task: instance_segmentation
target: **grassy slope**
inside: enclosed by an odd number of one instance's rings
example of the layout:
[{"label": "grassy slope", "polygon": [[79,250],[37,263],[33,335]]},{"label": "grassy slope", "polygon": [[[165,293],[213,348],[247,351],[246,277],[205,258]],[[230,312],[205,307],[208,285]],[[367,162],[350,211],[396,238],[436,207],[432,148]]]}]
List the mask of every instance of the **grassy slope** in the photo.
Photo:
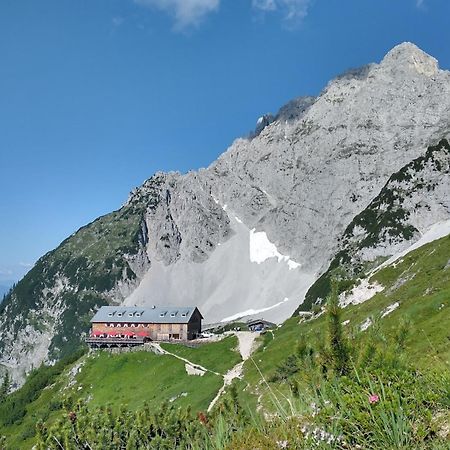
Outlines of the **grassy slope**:
[{"label": "grassy slope", "polygon": [[162,344],[161,346],[166,350],[179,356],[187,359],[192,362],[200,365],[212,371],[224,374],[232,367],[240,362],[241,360],[238,350],[237,338],[234,336],[230,336],[220,341],[210,344],[203,345],[194,350],[188,347],[178,344]]},{"label": "grassy slope", "polygon": [[[448,326],[450,322],[450,267],[445,268],[448,264],[450,257],[450,235],[424,246],[408,254],[393,267],[388,267],[375,274],[372,278],[385,286],[384,290],[363,304],[347,307],[343,312],[343,320],[349,320],[348,330],[359,334],[359,327],[368,317],[372,318],[386,336],[394,334],[402,320],[409,320],[411,331],[406,343],[406,350],[413,364],[423,369],[450,370],[450,332]],[[293,353],[301,335],[312,341],[317,340],[318,331],[325,326],[325,317],[321,316],[316,319],[300,323],[298,318],[292,318],[286,321],[283,326],[261,337],[262,342],[259,348],[245,365],[245,381],[253,387],[261,386],[253,392],[264,395],[267,404],[271,403],[267,386],[259,383],[262,375],[268,380],[275,371],[277,366],[284,362],[289,354]],[[400,301],[400,306],[385,318],[380,318],[381,313],[387,306]],[[271,389],[283,389],[282,385],[272,384]],[[400,287],[398,280],[405,280]]]},{"label": "grassy slope", "polygon": [[[53,385],[43,390],[38,398],[27,407],[27,413],[22,422],[9,427],[0,427],[0,435],[6,435],[11,448],[23,449],[32,448],[35,424],[39,420],[44,420],[50,425],[56,418],[61,416],[61,404],[69,398],[73,402],[83,398],[92,407],[109,405],[117,411],[122,405],[134,410],[146,403],[154,407],[175,397],[174,404],[183,407],[191,406],[194,411],[205,410],[223,383],[222,377],[209,373],[201,377],[187,375],[183,362],[171,356],[162,356],[147,351],[113,354],[106,352],[95,352],[85,356],[75,363],[69,366]],[[238,340],[233,336],[216,343],[206,344],[198,348],[190,348],[177,345],[166,345],[168,350],[214,371],[225,372],[241,360],[236,350]],[[76,375],[69,374],[73,368]],[[183,392],[188,394],[180,396]]]},{"label": "grassy slope", "polygon": [[118,409],[122,405],[134,410],[146,402],[155,405],[184,393],[188,396],[177,399],[177,404],[185,406],[190,404],[195,409],[204,409],[222,384],[221,378],[209,372],[203,376],[187,376],[185,368],[185,364],[181,361],[169,356],[161,356],[146,352],[138,352],[116,355],[109,354],[104,352],[92,358],[88,358],[84,367],[77,379],[77,389],[81,388],[79,392],[84,399],[93,396],[89,403],[93,406],[99,406],[109,404]]},{"label": "grassy slope", "polygon": [[[145,352],[138,352],[115,355],[103,352],[83,357],[84,364],[75,378],[75,383],[70,388],[66,388],[70,381],[69,368],[52,387],[44,389],[39,397],[28,406],[26,415],[22,423],[0,430],[0,434],[13,435],[12,448],[30,448],[33,439],[23,442],[23,437],[31,434],[35,422],[42,417],[49,423],[62,412],[56,407],[63,397],[71,396],[73,400],[88,399],[91,406],[110,404],[116,410],[123,404],[134,410],[146,402],[153,406],[187,391],[187,396],[177,397],[175,405],[185,406],[190,405],[194,411],[204,410],[222,384],[222,378],[210,373],[200,377],[186,375],[184,363],[170,356],[159,356]],[[394,266],[379,271],[372,278],[385,286],[385,290],[363,304],[346,308],[343,313],[343,320],[350,320],[347,330],[358,333],[361,323],[371,316],[386,335],[394,334],[401,320],[407,318],[410,322],[412,331],[406,343],[407,351],[415,365],[425,369],[430,367],[448,370],[450,357],[449,334],[447,325],[450,320],[450,268],[446,267],[450,257],[450,235],[411,252]],[[280,327],[261,337],[261,346],[245,365],[245,377],[239,384],[242,401],[256,407],[256,396],[262,394],[262,400],[269,408],[271,402],[266,385],[260,383],[261,373],[267,380],[295,349],[300,336],[305,336],[307,340],[315,340],[325,324],[325,318],[321,316],[316,319],[299,324],[299,318],[291,318]],[[231,337],[219,342],[205,345],[196,349],[175,345],[163,345],[169,351],[222,374],[239,361],[236,338]],[[379,318],[381,311],[396,301],[400,301],[400,307],[383,319]],[[287,386],[282,383],[269,383],[273,390],[286,390]]]}]

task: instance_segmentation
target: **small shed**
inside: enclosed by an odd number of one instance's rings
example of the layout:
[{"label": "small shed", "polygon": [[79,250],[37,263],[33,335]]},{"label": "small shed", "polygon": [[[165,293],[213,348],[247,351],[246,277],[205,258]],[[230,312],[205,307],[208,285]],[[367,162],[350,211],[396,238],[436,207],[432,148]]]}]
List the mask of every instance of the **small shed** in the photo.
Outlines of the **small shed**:
[{"label": "small shed", "polygon": [[270,322],[263,319],[255,319],[247,322],[247,325],[250,331],[255,331],[253,332],[260,331],[264,331],[268,329],[275,328],[276,324]]}]

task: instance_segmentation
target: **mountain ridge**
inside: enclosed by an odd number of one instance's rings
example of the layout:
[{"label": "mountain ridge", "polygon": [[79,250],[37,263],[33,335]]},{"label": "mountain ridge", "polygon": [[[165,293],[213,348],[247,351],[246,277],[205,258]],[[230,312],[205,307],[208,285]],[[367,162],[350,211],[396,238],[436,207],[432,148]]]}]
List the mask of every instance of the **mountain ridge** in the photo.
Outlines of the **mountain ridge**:
[{"label": "mountain ridge", "polygon": [[[185,174],[157,173],[133,191],[124,206],[80,229],[53,251],[42,257],[1,306],[1,363],[19,380],[29,368],[45,360],[55,360],[78,345],[86,330],[89,317],[101,304],[126,302],[145,305],[167,302],[178,305],[195,300],[209,322],[252,310],[264,310],[265,317],[279,322],[289,317],[301,302],[308,289],[326,269],[339,248],[338,239],[357,214],[364,210],[379,193],[391,175],[424,153],[427,147],[448,136],[450,128],[450,72],[439,70],[436,60],[408,42],[391,50],[380,64],[372,64],[333,79],[318,97],[294,100],[252,137],[238,139],[208,168]],[[254,260],[252,249],[264,257]]]}]

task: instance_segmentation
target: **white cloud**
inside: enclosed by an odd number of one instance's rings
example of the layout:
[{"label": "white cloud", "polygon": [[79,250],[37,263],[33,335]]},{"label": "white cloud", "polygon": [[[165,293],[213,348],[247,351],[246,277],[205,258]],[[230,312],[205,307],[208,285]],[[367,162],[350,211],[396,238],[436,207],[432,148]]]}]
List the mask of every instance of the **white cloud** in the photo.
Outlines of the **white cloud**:
[{"label": "white cloud", "polygon": [[19,266],[23,268],[29,268],[33,267],[33,263],[21,262],[19,262]]},{"label": "white cloud", "polygon": [[220,0],[133,0],[138,4],[158,9],[166,12],[173,16],[175,20],[175,30],[182,30],[192,26],[196,26],[203,20],[205,16],[215,11],[219,8]]},{"label": "white cloud", "polygon": [[252,5],[254,9],[264,13],[277,11],[283,15],[285,21],[290,24],[295,24],[301,21],[305,17],[307,16],[309,8],[313,0],[252,0]]},{"label": "white cloud", "polygon": [[275,1],[276,0],[252,0],[252,7],[258,10],[260,10],[265,12],[270,11],[274,11],[277,9],[277,5]]}]

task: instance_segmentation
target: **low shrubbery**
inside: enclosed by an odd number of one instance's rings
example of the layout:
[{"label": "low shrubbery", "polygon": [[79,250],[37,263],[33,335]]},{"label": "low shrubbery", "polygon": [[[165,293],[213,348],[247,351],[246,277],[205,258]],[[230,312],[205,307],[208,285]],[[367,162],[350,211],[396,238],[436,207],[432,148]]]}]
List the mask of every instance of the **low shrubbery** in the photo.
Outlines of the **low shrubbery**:
[{"label": "low shrubbery", "polygon": [[277,407],[275,413],[266,417],[253,414],[244,407],[236,390],[232,389],[212,414],[200,413],[195,414],[166,404],[156,410],[147,406],[134,413],[126,410],[115,412],[107,407],[92,410],[82,403],[65,405],[65,414],[59,421],[48,429],[42,422],[38,424],[38,449],[136,449],[140,448],[157,449],[309,449],[313,448],[362,449],[409,449],[446,448],[445,437],[441,435],[448,416],[448,391],[449,381],[446,377],[424,376],[412,370],[391,367],[364,371],[353,370],[350,374],[329,379],[318,376],[302,383],[301,388],[284,397],[280,395],[275,400]]}]

